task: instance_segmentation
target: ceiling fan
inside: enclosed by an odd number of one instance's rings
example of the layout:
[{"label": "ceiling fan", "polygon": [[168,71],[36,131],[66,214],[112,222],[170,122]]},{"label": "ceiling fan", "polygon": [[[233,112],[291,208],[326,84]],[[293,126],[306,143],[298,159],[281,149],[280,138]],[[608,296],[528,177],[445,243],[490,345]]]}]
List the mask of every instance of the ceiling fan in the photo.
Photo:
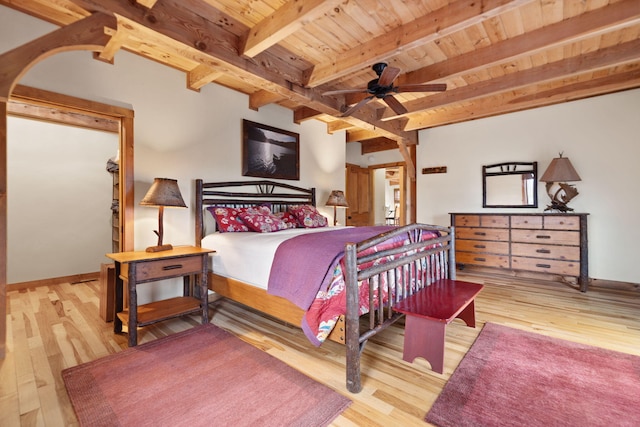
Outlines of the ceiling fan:
[{"label": "ceiling fan", "polygon": [[397,78],[401,71],[398,67],[390,67],[384,62],[373,64],[372,68],[379,78],[369,81],[366,88],[356,89],[348,89],[328,91],[322,94],[326,96],[331,95],[353,93],[368,93],[369,95],[343,112],[342,117],[347,117],[373,99],[378,98],[385,102],[396,114],[401,115],[409,112],[393,95],[394,93],[411,92],[437,92],[446,90],[446,84],[415,84],[394,86],[393,81]]}]

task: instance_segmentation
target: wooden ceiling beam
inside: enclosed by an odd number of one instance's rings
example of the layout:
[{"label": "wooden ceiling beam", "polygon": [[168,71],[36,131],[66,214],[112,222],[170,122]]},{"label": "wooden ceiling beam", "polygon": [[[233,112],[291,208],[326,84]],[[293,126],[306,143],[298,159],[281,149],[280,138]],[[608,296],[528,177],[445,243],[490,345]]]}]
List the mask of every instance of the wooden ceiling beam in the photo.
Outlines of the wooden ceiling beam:
[{"label": "wooden ceiling beam", "polygon": [[398,145],[397,141],[388,138],[382,137],[378,137],[371,139],[361,141],[361,153],[366,154],[383,151],[392,150],[398,149]]},{"label": "wooden ceiling beam", "polygon": [[281,94],[272,92],[265,90],[260,90],[249,95],[249,108],[253,110],[258,111],[261,107],[269,104],[278,102],[287,99]]},{"label": "wooden ceiling beam", "polygon": [[347,131],[346,136],[346,142],[361,142],[373,139],[380,138],[379,134],[374,131],[359,129],[351,130]]},{"label": "wooden ceiling beam", "polygon": [[136,0],[137,3],[142,5],[147,8],[150,9],[156,4],[157,0]]},{"label": "wooden ceiling beam", "polygon": [[216,80],[224,74],[224,73],[209,66],[205,64],[200,64],[190,71],[187,72],[187,88],[195,91],[199,91],[203,86]]},{"label": "wooden ceiling beam", "polygon": [[[168,43],[173,43],[177,49],[195,57],[190,50],[196,50],[200,56],[199,61],[214,63],[219,70],[240,79],[245,78],[268,91],[279,94],[296,103],[308,106],[328,115],[339,115],[341,106],[335,99],[321,96],[321,92],[306,88],[299,84],[302,72],[289,65],[281,65],[290,59],[270,58],[268,52],[263,52],[259,62],[238,55],[240,37],[203,18],[189,9],[175,4],[170,0],[165,0],[156,4],[152,10],[148,10],[140,5],[114,0],[71,0],[77,5],[91,11],[101,11],[118,14],[130,21],[132,27],[139,26],[138,32],[158,33]],[[391,122],[386,123],[379,120],[378,115],[370,111],[359,111],[345,120],[365,129],[376,129],[380,136],[408,140],[410,144],[417,143],[417,132],[405,131],[402,124]],[[185,25],[185,23],[197,23],[197,25]]]},{"label": "wooden ceiling beam", "polygon": [[471,117],[475,119],[494,116],[501,114],[571,101],[578,99],[634,88],[640,86],[640,68],[631,71],[606,76],[594,79],[589,77],[583,81],[576,78],[572,81],[560,81],[550,88],[542,88],[534,86],[524,88],[518,91],[508,91],[501,95],[474,100],[472,108],[468,105],[456,107],[446,111],[440,110],[435,110],[410,119],[405,128],[410,129],[419,129],[466,121]]},{"label": "wooden ceiling beam", "polygon": [[630,25],[640,21],[640,3],[636,0],[623,0],[541,28],[467,53],[399,76],[396,81],[396,85],[413,84],[420,84],[452,77],[475,71],[482,70],[505,61],[553,47],[567,44],[589,37],[593,37],[600,32],[611,31],[612,27],[622,25]]},{"label": "wooden ceiling beam", "polygon": [[344,0],[290,0],[281,7],[265,18],[249,30],[243,48],[242,53],[250,57],[254,57],[292,34],[301,28],[306,24],[320,17],[328,10],[333,8]]},{"label": "wooden ceiling beam", "polygon": [[[405,103],[405,107],[414,113],[465,101],[470,101],[500,93],[507,91],[511,92],[527,86],[543,84],[563,79],[569,79],[573,76],[586,74],[618,65],[622,65],[634,61],[640,49],[640,40],[634,40],[585,54],[539,66],[486,81],[476,83],[456,89]],[[404,129],[414,129],[419,120],[410,120],[409,127]],[[405,116],[386,116],[383,120],[402,118]]]},{"label": "wooden ceiling beam", "polygon": [[299,124],[307,120],[314,119],[324,114],[321,112],[305,106],[303,106],[294,110],[294,123]]},{"label": "wooden ceiling beam", "polygon": [[479,23],[483,20],[519,6],[532,0],[487,0],[483,1],[469,0],[458,0],[431,13],[389,31],[337,56],[330,61],[318,65],[307,71],[307,86],[314,87],[328,82],[357,71],[402,52],[436,40],[442,37]]},{"label": "wooden ceiling beam", "polygon": [[355,127],[352,123],[346,122],[342,120],[337,120],[327,123],[327,130],[329,134],[333,134],[333,133],[341,131],[354,129]]},{"label": "wooden ceiling beam", "polygon": [[382,120],[384,121],[407,117],[419,112],[460,102],[465,102],[505,91],[512,91],[530,85],[539,84],[573,76],[635,61],[640,50],[640,38],[625,43],[608,47],[600,50],[587,53],[526,70],[483,81],[405,103],[404,106],[411,112],[403,115],[397,115],[391,110],[386,110]]}]

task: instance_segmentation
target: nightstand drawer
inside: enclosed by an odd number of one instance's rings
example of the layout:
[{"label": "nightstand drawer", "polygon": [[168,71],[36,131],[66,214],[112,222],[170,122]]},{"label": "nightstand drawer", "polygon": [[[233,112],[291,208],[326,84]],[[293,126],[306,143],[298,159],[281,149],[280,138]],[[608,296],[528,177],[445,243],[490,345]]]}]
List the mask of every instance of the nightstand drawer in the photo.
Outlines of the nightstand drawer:
[{"label": "nightstand drawer", "polygon": [[507,242],[484,241],[470,240],[456,240],[456,250],[460,251],[478,253],[487,253],[500,254],[509,255],[509,243]]},{"label": "nightstand drawer", "polygon": [[[138,262],[136,266],[136,279],[138,283],[157,279],[163,279],[200,273],[202,272],[202,257],[199,256],[195,257],[186,257],[162,259],[144,262]],[[125,279],[128,272],[128,268],[123,268],[123,278]]]}]

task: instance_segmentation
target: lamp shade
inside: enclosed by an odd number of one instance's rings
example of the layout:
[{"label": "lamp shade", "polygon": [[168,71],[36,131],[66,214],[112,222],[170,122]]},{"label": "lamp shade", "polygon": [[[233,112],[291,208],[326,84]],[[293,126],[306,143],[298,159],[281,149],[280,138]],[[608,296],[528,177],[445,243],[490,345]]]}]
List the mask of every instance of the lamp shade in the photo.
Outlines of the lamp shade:
[{"label": "lamp shade", "polygon": [[558,158],[554,158],[540,179],[540,181],[549,183],[556,182],[560,182],[581,181],[580,177],[568,158],[563,157],[561,152]]},{"label": "lamp shade", "polygon": [[343,191],[339,190],[333,190],[330,194],[326,203],[325,204],[326,206],[347,207],[348,207],[348,203],[347,202]]},{"label": "lamp shade", "polygon": [[155,178],[153,183],[148,191],[140,203],[141,206],[170,207],[187,207],[183,199],[176,179],[160,178]]}]

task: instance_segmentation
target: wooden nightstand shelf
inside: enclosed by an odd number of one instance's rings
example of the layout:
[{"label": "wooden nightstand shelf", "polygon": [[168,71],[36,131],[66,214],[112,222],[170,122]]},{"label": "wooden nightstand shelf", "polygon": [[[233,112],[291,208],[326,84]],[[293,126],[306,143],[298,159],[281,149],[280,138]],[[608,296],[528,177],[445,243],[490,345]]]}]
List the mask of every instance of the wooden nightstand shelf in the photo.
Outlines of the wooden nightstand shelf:
[{"label": "wooden nightstand shelf", "polygon": [[[115,302],[114,333],[121,333],[123,323],[128,325],[128,346],[137,346],[137,328],[171,318],[201,311],[203,324],[208,323],[207,266],[207,257],[213,250],[188,246],[184,246],[161,252],[151,253],[140,251],[106,254],[115,261],[116,289]],[[183,296],[171,298],[138,306],[136,286],[141,283],[153,282],[177,277],[184,277]],[[123,310],[123,291],[125,281],[128,285],[129,305],[128,310]],[[196,278],[195,283],[190,282],[191,275]]]}]

